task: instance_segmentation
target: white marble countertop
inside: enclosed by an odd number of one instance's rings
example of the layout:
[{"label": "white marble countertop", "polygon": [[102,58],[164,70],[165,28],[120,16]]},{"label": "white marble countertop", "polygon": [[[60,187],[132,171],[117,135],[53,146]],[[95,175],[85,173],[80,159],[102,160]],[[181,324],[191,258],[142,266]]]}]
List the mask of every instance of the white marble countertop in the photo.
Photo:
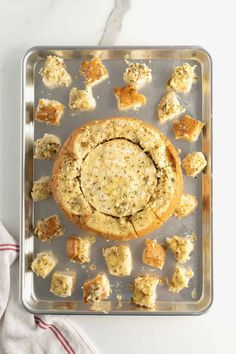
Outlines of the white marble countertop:
[{"label": "white marble countertop", "polygon": [[236,352],[235,337],[235,307],[234,300],[236,289],[233,273],[236,244],[235,229],[235,206],[232,202],[235,192],[234,172],[235,166],[234,146],[236,122],[234,106],[235,96],[235,66],[234,62],[236,51],[234,36],[235,30],[235,13],[232,1],[214,2],[200,0],[194,3],[188,0],[161,2],[153,0],[118,0],[114,2],[110,0],[43,0],[39,1],[27,0],[0,0],[0,182],[0,218],[14,236],[18,238],[19,216],[20,117],[20,71],[21,59],[25,51],[32,46],[43,45],[200,45],[208,50],[212,56],[214,69],[214,288],[215,293],[213,306],[207,314],[199,317],[72,317],[73,321],[85,331],[103,354],[134,353],[157,353],[162,354],[193,353],[232,354]]}]

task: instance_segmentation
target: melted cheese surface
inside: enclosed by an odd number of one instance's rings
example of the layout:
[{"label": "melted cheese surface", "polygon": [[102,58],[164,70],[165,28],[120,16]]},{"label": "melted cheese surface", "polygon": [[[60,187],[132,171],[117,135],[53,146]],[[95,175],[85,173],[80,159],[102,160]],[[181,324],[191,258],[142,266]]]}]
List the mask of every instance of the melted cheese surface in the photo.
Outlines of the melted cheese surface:
[{"label": "melted cheese surface", "polygon": [[99,212],[118,217],[132,215],[145,207],[154,191],[157,184],[156,169],[152,161],[144,151],[137,145],[125,139],[114,139],[99,145],[88,154],[83,163],[81,170],[81,187],[86,200]]}]

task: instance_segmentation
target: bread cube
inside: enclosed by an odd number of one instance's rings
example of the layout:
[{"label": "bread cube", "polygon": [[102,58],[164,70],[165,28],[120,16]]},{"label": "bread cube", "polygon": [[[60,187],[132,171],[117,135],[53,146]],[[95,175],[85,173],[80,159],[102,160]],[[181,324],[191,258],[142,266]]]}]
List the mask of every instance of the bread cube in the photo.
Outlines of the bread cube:
[{"label": "bread cube", "polygon": [[158,244],[156,240],[154,240],[146,239],[145,242],[145,249],[144,249],[142,258],[143,262],[144,263],[150,266],[156,267],[157,268],[162,269],[164,265],[165,259],[166,250],[164,246],[160,244]]},{"label": "bread cube", "polygon": [[46,278],[47,276],[52,270],[55,267],[56,263],[55,258],[53,257],[51,252],[45,251],[44,252],[38,253],[31,265],[31,268],[36,275],[42,277],[42,278]]},{"label": "bread cube", "polygon": [[37,139],[34,143],[34,159],[50,160],[54,160],[57,156],[61,147],[61,143],[60,139],[56,136],[52,134],[44,134],[44,135],[41,139]]},{"label": "bread cube", "polygon": [[81,264],[90,262],[91,248],[91,243],[88,239],[80,237],[72,236],[70,236],[67,240],[66,247],[66,251],[67,255],[72,261],[81,263]]},{"label": "bread cube", "polygon": [[55,100],[43,99],[44,98],[40,99],[39,100],[35,115],[35,120],[46,123],[48,125],[52,125],[59,126],[61,118],[64,112],[64,105],[58,101]]},{"label": "bread cube", "polygon": [[183,267],[177,266],[171,280],[169,284],[169,291],[176,293],[178,293],[183,289],[188,287],[190,279],[194,276],[194,274],[191,268],[187,269]]},{"label": "bread cube", "polygon": [[194,241],[196,240],[196,236],[194,235],[189,235],[185,237],[177,236],[176,235],[171,238],[166,238],[167,243],[169,247],[173,253],[176,260],[178,262],[183,264],[190,260],[190,255],[194,248]]},{"label": "bread cube", "polygon": [[129,276],[132,270],[132,257],[131,252],[129,246],[123,245],[117,245],[119,246],[114,246],[104,249],[103,250],[103,255],[105,259],[108,269],[109,274],[116,276]]},{"label": "bread cube", "polygon": [[133,302],[138,305],[141,306],[149,308],[153,308],[155,306],[156,296],[156,288],[159,281],[158,278],[152,275],[146,274],[148,275],[140,276],[136,277],[134,281],[134,283]]},{"label": "bread cube", "polygon": [[89,87],[85,88],[87,89],[81,90],[75,87],[70,90],[69,97],[69,108],[74,111],[79,112],[89,111],[93,110],[96,106],[96,102],[94,98],[92,93],[92,89]]},{"label": "bread cube", "polygon": [[152,76],[151,72],[152,70],[144,63],[129,63],[128,69],[127,67],[123,76],[123,80],[128,84],[132,84],[133,85],[137,87],[135,88],[140,88],[152,81]]},{"label": "bread cube", "polygon": [[120,88],[114,88],[114,93],[117,100],[117,102],[119,110],[123,111],[130,110],[136,110],[142,106],[146,104],[146,97],[138,92],[135,86],[130,85]]},{"label": "bread cube", "polygon": [[193,84],[197,82],[195,72],[196,65],[192,66],[190,64],[186,63],[181,66],[177,66],[174,70],[169,81],[167,85],[167,87],[180,93],[185,93],[185,94],[190,92],[192,85]]},{"label": "bread cube", "polygon": [[193,142],[197,140],[201,131],[205,124],[200,121],[194,119],[188,115],[185,115],[184,117],[173,123],[173,129],[175,136],[175,140],[184,139]]},{"label": "bread cube", "polygon": [[67,71],[66,66],[63,59],[59,57],[55,56],[49,55],[46,60],[46,61],[39,73],[42,76],[43,84],[49,88],[53,88],[61,86],[65,86],[67,87],[70,85],[71,81],[71,77]]},{"label": "bread cube", "polygon": [[42,176],[39,180],[35,181],[34,181],[32,190],[31,194],[33,201],[36,201],[45,200],[50,197],[51,193],[51,181],[49,176]]},{"label": "bread cube", "polygon": [[71,296],[74,290],[76,281],[76,273],[72,271],[70,271],[60,272],[58,271],[53,273],[52,278],[50,290],[54,295],[61,297],[67,297]]},{"label": "bread cube", "polygon": [[106,68],[98,57],[94,57],[91,61],[85,61],[81,63],[80,69],[80,73],[84,78],[84,83],[89,86],[91,87],[96,85],[107,79],[109,75],[107,70]]},{"label": "bread cube", "polygon": [[34,234],[39,237],[40,240],[44,241],[51,240],[56,237],[63,236],[64,232],[63,228],[60,224],[59,219],[57,215],[53,215],[49,217],[38,221],[34,230]]},{"label": "bread cube", "polygon": [[99,302],[105,300],[109,297],[111,292],[110,285],[109,281],[105,274],[99,274],[94,278],[85,282],[83,286],[83,298],[85,303],[92,303]]},{"label": "bread cube", "polygon": [[202,152],[195,152],[188,154],[184,159],[183,158],[182,165],[187,175],[190,176],[194,177],[198,174],[201,173],[206,166],[207,164],[205,157]]},{"label": "bread cube", "polygon": [[193,195],[191,194],[183,193],[180,198],[180,201],[178,206],[175,210],[173,214],[174,217],[178,218],[182,218],[187,216],[194,212],[198,204],[197,198]]},{"label": "bread cube", "polygon": [[165,122],[178,116],[186,110],[185,107],[181,106],[179,101],[176,95],[173,91],[171,91],[166,94],[163,97],[157,107],[157,118],[159,119],[160,123],[165,123]]}]

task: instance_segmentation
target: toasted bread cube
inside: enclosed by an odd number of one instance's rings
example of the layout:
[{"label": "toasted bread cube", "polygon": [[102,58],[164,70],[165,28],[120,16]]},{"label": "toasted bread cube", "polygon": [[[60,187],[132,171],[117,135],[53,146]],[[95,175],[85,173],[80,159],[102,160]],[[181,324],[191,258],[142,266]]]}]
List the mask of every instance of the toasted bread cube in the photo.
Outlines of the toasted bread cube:
[{"label": "toasted bread cube", "polygon": [[198,174],[201,173],[206,166],[207,164],[205,157],[202,152],[194,152],[187,155],[182,162],[182,165],[187,175],[190,176],[194,177]]},{"label": "toasted bread cube", "polygon": [[91,61],[85,61],[81,63],[80,69],[80,73],[84,78],[84,83],[89,86],[92,87],[103,81],[107,79],[109,75],[107,70],[106,68],[98,57],[94,57]]},{"label": "toasted bread cube", "polygon": [[81,263],[81,264],[90,262],[91,248],[91,243],[88,239],[80,237],[72,236],[70,236],[67,240],[66,247],[66,251],[67,255],[72,261]]},{"label": "toasted bread cube", "polygon": [[194,235],[189,235],[185,237],[177,236],[176,235],[171,238],[166,238],[167,243],[169,247],[173,253],[176,260],[178,262],[183,264],[190,260],[190,255],[194,248],[194,241],[196,240],[196,236]]},{"label": "toasted bread cube", "polygon": [[155,306],[156,296],[156,288],[159,281],[157,277],[147,274],[148,275],[140,276],[136,277],[134,281],[134,285],[133,302],[138,305],[141,306],[149,308],[153,308]]},{"label": "toasted bread cube", "polygon": [[43,122],[49,125],[54,125],[59,126],[61,118],[64,112],[64,105],[61,103],[55,100],[43,99],[39,99],[39,100],[35,116],[35,119],[38,121]]},{"label": "toasted bread cube", "polygon": [[53,294],[62,297],[67,297],[71,296],[74,290],[76,281],[76,273],[72,271],[70,271],[60,272],[58,271],[53,273],[52,278],[50,290]]},{"label": "toasted bread cube", "polygon": [[123,76],[123,80],[128,84],[132,84],[133,85],[137,87],[135,88],[140,88],[152,81],[152,76],[151,72],[152,70],[144,63],[129,63],[129,65],[126,69]]},{"label": "toasted bread cube", "polygon": [[160,244],[158,244],[156,240],[154,240],[146,239],[145,242],[145,249],[144,249],[142,258],[143,262],[144,263],[150,266],[156,267],[157,268],[162,269],[165,261],[165,258],[166,250],[164,246]]},{"label": "toasted bread cube", "polygon": [[49,198],[51,194],[51,181],[49,176],[42,176],[39,180],[35,181],[34,181],[32,190],[31,195],[33,200],[36,201],[45,200]]},{"label": "toasted bread cube", "polygon": [[70,90],[69,97],[69,108],[74,111],[80,112],[89,111],[93,110],[96,106],[96,102],[94,98],[92,93],[92,89],[88,86],[85,90],[81,90],[74,87]]},{"label": "toasted bread cube", "polygon": [[169,284],[169,291],[179,293],[182,289],[187,288],[190,280],[194,275],[194,274],[191,268],[187,269],[183,267],[176,266],[176,268],[171,280]]},{"label": "toasted bread cube", "polygon": [[178,206],[175,210],[173,214],[174,217],[178,218],[182,218],[187,216],[194,212],[198,204],[197,198],[193,195],[191,194],[183,193],[180,198],[180,201]]},{"label": "toasted bread cube", "polygon": [[105,274],[99,274],[94,278],[84,283],[83,288],[83,298],[85,303],[92,303],[99,302],[105,300],[109,297],[111,292],[110,285],[109,281]]},{"label": "toasted bread cube", "polygon": [[66,66],[63,59],[59,57],[49,55],[51,56],[48,56],[44,65],[40,71],[39,73],[42,76],[43,84],[49,88],[53,88],[61,86],[65,86],[67,87],[70,85],[71,81],[71,77],[67,71]]},{"label": "toasted bread cube", "polygon": [[131,252],[129,246],[123,245],[117,245],[119,246],[114,246],[104,249],[103,250],[103,255],[105,259],[108,269],[109,274],[116,276],[129,276],[132,270],[132,257]]},{"label": "toasted bread cube", "polygon": [[175,136],[175,140],[184,139],[193,142],[197,140],[201,131],[205,124],[200,121],[194,119],[188,115],[185,115],[184,117],[173,123],[173,129]]},{"label": "toasted bread cube", "polygon": [[190,64],[186,63],[181,66],[177,66],[174,70],[169,81],[167,85],[167,87],[180,93],[186,93],[190,92],[192,85],[192,84],[196,83],[196,78],[195,71],[196,65],[192,66]]},{"label": "toasted bread cube", "polygon": [[61,143],[60,139],[56,136],[52,134],[44,134],[44,135],[41,139],[37,139],[34,143],[34,158],[37,159],[48,160],[52,160],[56,158],[58,154],[61,147]]},{"label": "toasted bread cube", "polygon": [[56,263],[55,258],[53,257],[51,252],[43,251],[45,252],[38,253],[31,265],[31,268],[36,275],[42,277],[42,278],[46,278],[47,276],[52,270],[55,267]]},{"label": "toasted bread cube", "polygon": [[176,95],[173,91],[171,91],[166,94],[163,97],[157,107],[157,118],[159,119],[160,123],[164,123],[168,120],[172,119],[178,116],[186,110],[185,107],[181,106],[178,99]]},{"label": "toasted bread cube", "polygon": [[129,85],[121,88],[114,88],[114,93],[117,100],[118,108],[123,111],[131,109],[136,110],[142,106],[146,104],[146,97],[138,92],[135,86]]},{"label": "toasted bread cube", "polygon": [[57,215],[53,215],[49,217],[38,221],[34,230],[34,234],[39,237],[39,239],[43,241],[50,240],[57,237],[62,236],[63,236],[64,232],[63,228],[60,224],[59,219]]}]

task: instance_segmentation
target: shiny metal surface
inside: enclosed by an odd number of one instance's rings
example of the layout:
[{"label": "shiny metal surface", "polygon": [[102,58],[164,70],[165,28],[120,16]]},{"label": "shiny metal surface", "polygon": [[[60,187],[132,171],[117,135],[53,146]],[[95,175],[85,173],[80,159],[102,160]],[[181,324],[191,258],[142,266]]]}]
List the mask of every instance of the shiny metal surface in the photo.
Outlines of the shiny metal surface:
[{"label": "shiny metal surface", "polygon": [[[167,47],[127,48],[123,47],[101,48],[69,48],[37,47],[29,50],[23,59],[22,84],[22,169],[21,192],[21,296],[24,307],[33,313],[75,314],[169,315],[188,315],[201,314],[208,309],[212,301],[212,207],[211,184],[212,173],[211,162],[211,60],[207,52],[198,47]],[[117,243],[112,241],[108,242],[97,237],[96,243],[92,247],[92,258],[91,263],[96,265],[96,270],[91,270],[88,264],[84,267],[70,262],[65,255],[65,245],[67,237],[72,234],[85,235],[84,231],[78,229],[67,220],[52,199],[33,204],[29,194],[34,180],[51,173],[52,161],[33,160],[33,142],[45,133],[53,133],[61,137],[62,142],[77,127],[89,120],[125,115],[142,119],[154,125],[167,135],[177,148],[182,149],[181,158],[191,151],[203,151],[209,163],[203,174],[194,179],[184,176],[184,190],[197,195],[199,204],[196,212],[184,219],[178,220],[172,217],[157,231],[140,239],[128,242],[133,255],[133,270],[131,276],[123,278],[109,276],[112,287],[112,294],[109,300],[98,306],[83,304],[81,286],[86,279],[94,276],[99,272],[108,272],[100,249]],[[49,53],[64,57],[68,70],[73,78],[72,86],[83,87],[82,79],[79,74],[80,61],[98,54],[103,60],[110,73],[110,78],[92,90],[97,101],[97,108],[93,111],[74,116],[66,109],[60,127],[51,127],[34,121],[33,116],[39,98],[55,98],[67,105],[70,87],[50,90],[44,86],[38,73]],[[160,271],[142,264],[141,257],[145,237],[156,238],[161,242],[168,236],[186,234],[193,231],[198,236],[191,261],[186,264],[191,266],[195,274],[188,288],[177,294],[169,293],[166,284],[157,288],[158,296],[156,308],[152,310],[141,309],[131,303],[132,290],[130,285],[137,274],[152,273],[162,277],[170,277],[175,267],[175,262],[170,252],[168,251],[164,270]],[[185,62],[197,64],[198,83],[192,87],[190,94],[180,96],[181,103],[187,107],[186,113],[206,123],[202,137],[195,143],[176,141],[173,136],[171,122],[161,125],[156,120],[156,106],[165,91],[165,85],[169,78],[173,67]],[[126,65],[124,59],[127,55],[130,60],[137,60],[145,62],[152,68],[153,82],[140,90],[148,99],[148,104],[137,112],[130,111],[123,114],[118,109],[112,88],[123,85],[122,75]],[[30,267],[33,258],[40,250],[51,249],[59,260],[56,270],[72,269],[77,271],[78,277],[76,289],[71,298],[61,299],[49,292],[51,276],[44,280],[35,277]],[[48,216],[54,213],[59,215],[66,230],[65,236],[57,239],[51,244],[42,242],[33,236],[32,230],[37,219]],[[122,301],[118,304],[116,298],[117,293],[122,295]],[[196,297],[191,296],[196,288]]]}]

